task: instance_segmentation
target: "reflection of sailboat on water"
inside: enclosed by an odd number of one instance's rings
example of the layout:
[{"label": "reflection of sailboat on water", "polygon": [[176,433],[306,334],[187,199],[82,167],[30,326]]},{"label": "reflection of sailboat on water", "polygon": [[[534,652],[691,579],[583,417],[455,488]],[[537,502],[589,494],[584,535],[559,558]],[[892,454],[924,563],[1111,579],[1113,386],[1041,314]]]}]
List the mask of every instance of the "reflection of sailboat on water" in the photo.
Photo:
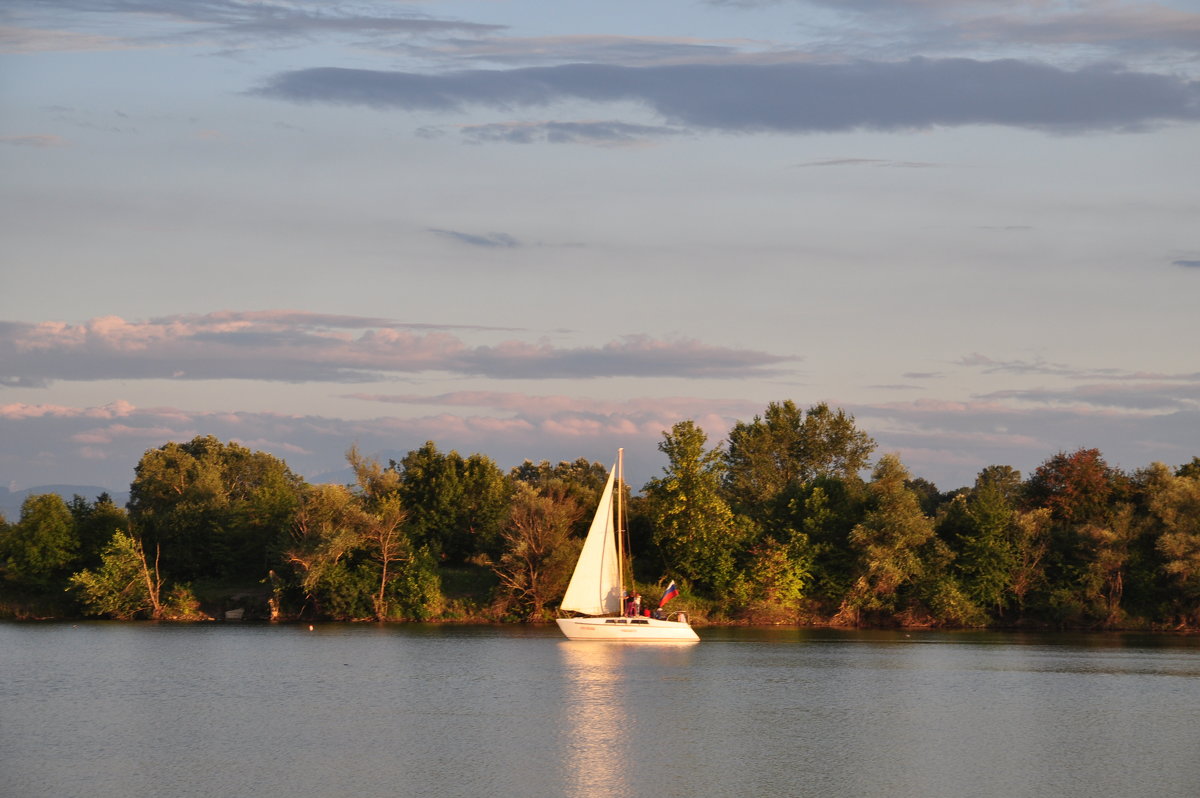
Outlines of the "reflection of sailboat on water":
[{"label": "reflection of sailboat on water", "polygon": [[[623,761],[626,756],[636,759],[636,750],[628,732],[631,722],[628,691],[621,689],[622,654],[632,654],[631,647],[617,643],[578,645],[565,641],[560,646],[566,689],[561,709],[564,732],[560,737],[565,746],[564,756],[554,757],[562,769],[564,794],[570,798],[594,798],[598,796],[634,796],[629,766],[613,767],[614,760]],[[642,652],[646,648],[632,647]]]},{"label": "reflection of sailboat on water", "polygon": [[[662,617],[622,616],[623,588],[623,548],[620,534],[624,519],[621,486],[623,482],[623,449],[618,451],[618,462],[610,473],[574,572],[561,605],[563,611],[579,613],[579,616],[558,618],[557,623],[567,637],[574,640],[611,640],[656,642],[669,641],[698,641],[699,637],[689,625],[686,613],[676,612]],[[618,523],[614,524],[614,495],[616,499]]]}]

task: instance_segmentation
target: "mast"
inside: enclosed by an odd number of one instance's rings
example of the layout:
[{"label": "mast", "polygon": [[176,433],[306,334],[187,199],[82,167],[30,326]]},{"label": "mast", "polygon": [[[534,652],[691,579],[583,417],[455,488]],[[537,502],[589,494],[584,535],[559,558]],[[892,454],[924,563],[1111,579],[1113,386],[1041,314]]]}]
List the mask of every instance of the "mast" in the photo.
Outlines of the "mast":
[{"label": "mast", "polygon": [[[616,532],[617,552],[618,584],[623,595],[625,590],[624,575],[624,563],[625,559],[623,530],[624,526],[623,477],[623,448],[618,448],[617,477],[615,487],[617,495],[617,521]],[[624,605],[622,597],[622,614],[624,614]]]}]

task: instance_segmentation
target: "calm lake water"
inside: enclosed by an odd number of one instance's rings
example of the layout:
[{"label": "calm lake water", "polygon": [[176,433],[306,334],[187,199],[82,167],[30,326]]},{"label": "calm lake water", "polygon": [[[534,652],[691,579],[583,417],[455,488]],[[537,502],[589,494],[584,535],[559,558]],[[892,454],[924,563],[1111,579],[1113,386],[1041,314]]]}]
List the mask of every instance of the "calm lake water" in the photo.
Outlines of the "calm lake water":
[{"label": "calm lake water", "polygon": [[0,791],[7,798],[185,796],[390,796],[579,796],[596,797],[819,796],[832,798],[1103,797],[1195,798],[1200,792],[1200,639],[1175,637],[708,629],[696,645],[613,644],[565,641],[554,628],[337,625],[300,626],[83,623],[79,624],[0,624]]}]

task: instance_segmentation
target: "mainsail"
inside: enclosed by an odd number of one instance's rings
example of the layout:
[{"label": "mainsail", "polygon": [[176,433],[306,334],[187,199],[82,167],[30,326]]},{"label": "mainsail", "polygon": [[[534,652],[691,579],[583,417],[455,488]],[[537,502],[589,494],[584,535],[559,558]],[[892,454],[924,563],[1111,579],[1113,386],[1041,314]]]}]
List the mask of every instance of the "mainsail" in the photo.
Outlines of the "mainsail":
[{"label": "mainsail", "polygon": [[575,569],[565,595],[560,605],[562,610],[591,615],[620,614],[622,589],[617,550],[616,534],[613,516],[614,479],[617,470],[615,466],[610,473]]}]

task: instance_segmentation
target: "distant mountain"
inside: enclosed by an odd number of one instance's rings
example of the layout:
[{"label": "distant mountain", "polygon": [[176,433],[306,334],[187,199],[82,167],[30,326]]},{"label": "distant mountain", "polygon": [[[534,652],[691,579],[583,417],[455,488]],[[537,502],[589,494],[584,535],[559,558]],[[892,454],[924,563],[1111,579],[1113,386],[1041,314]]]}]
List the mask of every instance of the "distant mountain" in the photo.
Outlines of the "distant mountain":
[{"label": "distant mountain", "polygon": [[130,498],[130,491],[117,491],[98,486],[62,485],[45,485],[14,491],[0,487],[0,513],[12,524],[20,519],[22,505],[27,496],[55,493],[63,497],[64,501],[70,501],[74,495],[79,495],[92,502],[102,493],[108,493],[114,504],[123,508]]}]

